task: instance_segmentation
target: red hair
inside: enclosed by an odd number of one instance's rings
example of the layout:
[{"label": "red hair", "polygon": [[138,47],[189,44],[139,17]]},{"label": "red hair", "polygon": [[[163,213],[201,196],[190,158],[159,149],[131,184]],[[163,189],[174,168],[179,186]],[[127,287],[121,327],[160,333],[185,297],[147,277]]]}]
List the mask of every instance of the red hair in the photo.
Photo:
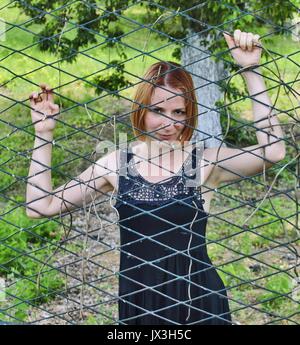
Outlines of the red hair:
[{"label": "red hair", "polygon": [[134,101],[132,105],[131,122],[135,136],[139,136],[139,140],[145,141],[145,130],[144,120],[147,110],[147,106],[151,105],[151,99],[156,87],[162,86],[180,90],[183,93],[179,95],[185,98],[186,114],[186,125],[181,134],[180,140],[181,144],[191,139],[194,130],[197,126],[198,112],[197,101],[194,89],[194,84],[191,76],[181,65],[174,62],[166,61],[168,62],[158,62],[151,65],[143,77],[143,81],[139,83],[134,97]]}]

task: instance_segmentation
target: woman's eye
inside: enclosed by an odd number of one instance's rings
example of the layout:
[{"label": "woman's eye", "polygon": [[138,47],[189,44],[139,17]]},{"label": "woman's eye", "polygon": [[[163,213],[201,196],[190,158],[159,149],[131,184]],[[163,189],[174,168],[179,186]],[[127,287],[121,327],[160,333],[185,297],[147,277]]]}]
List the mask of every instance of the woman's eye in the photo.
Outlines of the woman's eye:
[{"label": "woman's eye", "polygon": [[[152,108],[152,111],[155,113],[159,114],[163,114],[162,110],[159,108]],[[180,115],[186,115],[186,112],[181,110],[177,110],[173,112],[175,113],[173,114]]]}]

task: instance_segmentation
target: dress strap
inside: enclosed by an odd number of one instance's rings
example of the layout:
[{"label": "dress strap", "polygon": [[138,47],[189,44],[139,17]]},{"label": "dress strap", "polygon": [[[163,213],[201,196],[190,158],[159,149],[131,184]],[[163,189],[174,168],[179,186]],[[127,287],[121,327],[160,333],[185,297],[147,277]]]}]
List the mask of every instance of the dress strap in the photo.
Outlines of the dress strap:
[{"label": "dress strap", "polygon": [[126,147],[124,148],[120,148],[119,153],[119,162],[118,181],[118,196],[119,196],[124,193],[124,179],[128,178],[127,177],[128,171],[127,173],[127,168],[128,156],[127,149]]},{"label": "dress strap", "polygon": [[119,177],[127,177],[128,175],[128,167],[132,154],[133,154],[131,149],[130,147],[128,148],[121,148],[120,151],[120,156],[119,161],[120,165],[119,172]]},{"label": "dress strap", "polygon": [[188,187],[194,188],[200,185],[201,185],[201,159],[203,156],[203,151],[204,149],[203,142],[199,142],[197,143],[192,143],[193,147],[193,149],[191,153],[191,157],[184,163],[182,171],[184,176],[185,181]]}]

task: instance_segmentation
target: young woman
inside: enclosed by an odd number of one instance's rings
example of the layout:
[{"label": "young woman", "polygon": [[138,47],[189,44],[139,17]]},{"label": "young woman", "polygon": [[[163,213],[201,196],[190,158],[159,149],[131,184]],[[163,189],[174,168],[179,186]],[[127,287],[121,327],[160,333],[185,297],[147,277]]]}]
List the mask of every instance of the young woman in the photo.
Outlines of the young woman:
[{"label": "young woman", "polygon": [[209,206],[215,190],[221,183],[256,174],[285,158],[285,149],[282,131],[275,115],[271,113],[272,108],[259,67],[261,52],[258,35],[236,30],[233,35],[223,34],[237,64],[243,67],[253,66],[243,72],[252,102],[254,121],[257,131],[258,144],[240,149],[221,147],[202,149],[190,142],[193,131],[197,126],[197,102],[191,75],[177,64],[169,62],[158,62],[151,66],[138,86],[133,104],[131,119],[137,141],[128,148],[115,150],[101,158],[75,179],[52,191],[51,174],[51,154],[55,117],[59,112],[58,106],[54,103],[52,90],[43,84],[41,93],[31,93],[32,120],[37,131],[27,185],[27,216],[34,218],[53,216],[81,206],[84,200],[88,202],[100,195],[112,190],[117,193],[115,208],[119,211],[121,246],[119,285],[119,324],[232,324],[227,294],[224,285],[208,257],[205,242],[206,225],[209,212]]}]

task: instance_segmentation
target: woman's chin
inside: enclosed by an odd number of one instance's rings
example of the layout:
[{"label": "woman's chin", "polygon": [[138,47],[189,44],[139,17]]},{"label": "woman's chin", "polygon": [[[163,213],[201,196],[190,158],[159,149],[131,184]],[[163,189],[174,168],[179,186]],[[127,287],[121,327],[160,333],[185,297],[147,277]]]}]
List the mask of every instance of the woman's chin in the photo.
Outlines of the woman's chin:
[{"label": "woman's chin", "polygon": [[176,139],[171,139],[172,138],[168,139],[159,139],[159,141],[160,145],[165,146],[177,146],[181,144],[180,140]]}]

